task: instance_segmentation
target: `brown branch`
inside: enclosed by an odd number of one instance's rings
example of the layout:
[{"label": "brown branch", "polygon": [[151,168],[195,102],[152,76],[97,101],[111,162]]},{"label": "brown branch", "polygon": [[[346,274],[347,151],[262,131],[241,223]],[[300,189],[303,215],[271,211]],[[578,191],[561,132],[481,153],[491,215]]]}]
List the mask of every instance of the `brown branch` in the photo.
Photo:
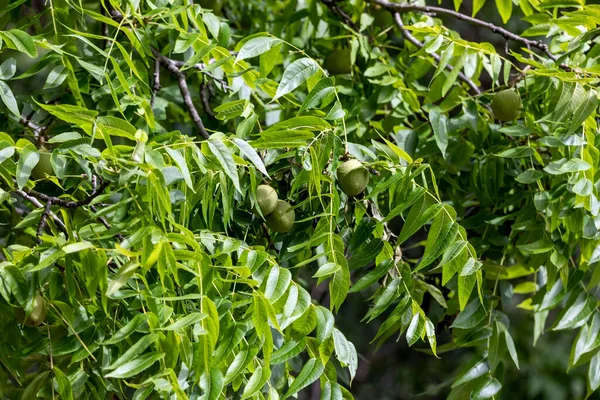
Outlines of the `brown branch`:
[{"label": "brown branch", "polygon": [[452,10],[433,6],[425,6],[409,3],[394,3],[387,0],[367,0],[367,1],[381,6],[393,12],[402,13],[413,11],[413,12],[435,14],[449,16],[469,23],[473,25],[489,29],[491,31],[504,37],[505,39],[521,43],[527,47],[534,47],[544,52],[548,57],[554,61],[558,59],[549,49],[547,44],[541,41],[527,39],[498,26],[469,16]]},{"label": "brown branch", "polygon": [[20,122],[28,128],[30,128],[34,133],[34,137],[37,139],[41,134],[44,129],[45,128],[41,126],[30,120],[25,118],[20,118]]},{"label": "brown branch", "polygon": [[36,237],[38,244],[39,244],[43,243],[40,237],[41,236],[46,225],[46,220],[50,213],[50,210],[52,203],[51,201],[48,201],[45,206],[39,223],[37,228]]},{"label": "brown branch", "polygon": [[[209,65],[217,61],[214,58],[209,60],[208,64],[202,63],[197,63],[191,66],[190,66],[183,61],[177,60],[171,60],[177,67],[181,69],[185,66],[188,66],[197,70],[201,72],[220,84],[224,91],[231,90],[231,89],[225,80],[217,77],[210,73],[205,71],[208,65]],[[231,52],[232,55],[238,54],[235,52]]]},{"label": "brown branch", "polygon": [[[35,206],[39,208],[45,208],[45,206],[36,198],[28,194],[22,190],[16,190],[15,193],[31,203]],[[55,222],[60,230],[68,236],[66,227],[62,221],[51,211],[48,214]]]},{"label": "brown branch", "polygon": [[109,183],[105,181],[100,186],[99,190],[93,192],[86,198],[82,200],[78,201],[66,200],[56,197],[47,195],[43,193],[38,192],[32,189],[28,189],[26,193],[36,198],[47,202],[49,201],[53,203],[62,207],[69,208],[76,208],[90,204],[93,200],[95,198],[100,194],[108,187]]},{"label": "brown branch", "polygon": [[337,15],[342,19],[344,23],[350,27],[355,31],[358,32],[358,28],[356,24],[352,20],[350,16],[340,7],[336,4],[338,0],[321,0],[322,3],[330,9],[333,13]]},{"label": "brown branch", "polygon": [[200,94],[204,110],[206,114],[212,118],[214,118],[214,113],[211,108],[209,99],[208,86],[206,83],[202,83],[200,89]]},{"label": "brown branch", "polygon": [[[422,48],[424,47],[424,44],[412,35],[405,27],[399,13],[394,13],[394,18],[397,25],[400,29],[403,35],[406,39],[417,47]],[[481,94],[481,91],[477,85],[463,73],[459,72],[457,77],[464,82],[477,94]],[[436,61],[439,64],[441,57],[435,53],[430,54]],[[447,63],[446,68],[448,71],[452,71],[455,68],[451,65]]]},{"label": "brown branch", "polygon": [[160,64],[158,60],[159,59],[155,60],[155,61],[153,77],[153,89],[151,97],[150,105],[151,109],[154,105],[155,99],[157,92],[161,89],[160,78]]},{"label": "brown branch", "polygon": [[161,54],[158,50],[152,49],[153,54],[162,66],[176,77],[185,104],[191,117],[200,133],[206,140],[210,137],[194,105],[190,94],[185,75],[178,67],[175,62]]},{"label": "brown branch", "polygon": [[[96,176],[92,176],[92,195],[96,195],[97,191],[98,193],[97,186],[97,178]],[[97,219],[108,230],[110,230],[111,226],[104,217],[99,216]],[[116,233],[115,235],[121,242],[124,240],[124,236],[120,233]],[[97,209],[94,205],[90,205],[90,210],[91,208],[92,212],[97,213]]]}]

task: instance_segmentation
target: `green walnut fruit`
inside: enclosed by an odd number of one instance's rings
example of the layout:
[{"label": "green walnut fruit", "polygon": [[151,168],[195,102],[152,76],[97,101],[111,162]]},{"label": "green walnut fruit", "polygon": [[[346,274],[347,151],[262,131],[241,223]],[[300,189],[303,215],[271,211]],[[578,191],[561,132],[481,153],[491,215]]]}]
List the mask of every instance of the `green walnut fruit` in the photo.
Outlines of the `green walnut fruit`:
[{"label": "green walnut fruit", "polygon": [[394,20],[390,11],[381,7],[376,7],[371,15],[374,19],[374,24],[381,28],[386,28],[394,24]]},{"label": "green walnut fruit", "polygon": [[53,176],[54,172],[51,162],[51,155],[52,153],[45,150],[40,150],[39,155],[40,156],[39,161],[33,169],[31,175],[34,179],[38,180],[42,179],[46,179],[46,175]]},{"label": "green walnut fruit", "polygon": [[492,101],[491,106],[495,118],[501,121],[513,121],[518,117],[521,107],[521,100],[517,92],[511,89],[507,89],[496,93]]},{"label": "green walnut fruit", "polygon": [[351,61],[351,54],[350,49],[346,48],[341,49],[336,49],[331,52],[326,58],[324,64],[329,73],[333,75],[350,74],[352,68]]},{"label": "green walnut fruit", "polygon": [[272,230],[276,232],[283,233],[289,232],[292,228],[295,220],[295,213],[291,205],[287,202],[282,200],[278,200],[275,209],[267,216],[266,221],[268,227]]},{"label": "green walnut fruit", "polygon": [[42,296],[38,293],[34,299],[31,311],[29,315],[25,319],[25,313],[23,309],[19,308],[15,310],[15,315],[19,321],[21,321],[25,326],[32,327],[36,327],[43,323],[46,319],[47,313],[47,308],[44,300]]},{"label": "green walnut fruit", "polygon": [[271,187],[267,185],[259,185],[256,191],[256,198],[258,206],[260,209],[263,216],[267,216],[273,212],[277,206],[278,200],[278,196],[275,190]]},{"label": "green walnut fruit", "polygon": [[339,186],[347,195],[352,197],[358,195],[364,191],[369,181],[369,171],[364,167],[360,161],[354,159],[344,162],[337,170],[337,177]]}]

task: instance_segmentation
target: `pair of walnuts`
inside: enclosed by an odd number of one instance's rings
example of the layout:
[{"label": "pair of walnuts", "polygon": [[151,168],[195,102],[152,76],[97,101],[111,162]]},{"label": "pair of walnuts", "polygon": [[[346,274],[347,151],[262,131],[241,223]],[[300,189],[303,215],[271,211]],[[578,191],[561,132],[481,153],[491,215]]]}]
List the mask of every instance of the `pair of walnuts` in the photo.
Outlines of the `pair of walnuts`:
[{"label": "pair of walnuts", "polygon": [[[293,207],[287,202],[278,198],[278,194],[271,186],[265,185],[258,185],[256,192],[256,201],[262,215],[265,217],[267,226],[273,231],[283,233],[289,232],[292,228],[295,218],[295,213]],[[359,161],[354,159],[344,162],[337,170],[337,183],[345,194],[351,197],[356,196],[364,191],[369,181],[369,172]]]}]

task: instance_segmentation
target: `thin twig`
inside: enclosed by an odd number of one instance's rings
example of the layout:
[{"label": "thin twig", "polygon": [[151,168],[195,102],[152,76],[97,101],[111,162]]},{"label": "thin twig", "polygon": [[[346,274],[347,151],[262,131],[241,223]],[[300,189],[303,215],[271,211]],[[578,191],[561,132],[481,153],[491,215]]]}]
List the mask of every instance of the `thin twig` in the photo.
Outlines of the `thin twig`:
[{"label": "thin twig", "polygon": [[191,117],[200,133],[206,140],[210,137],[193,103],[187,83],[185,75],[172,60],[163,55],[155,49],[151,49],[154,55],[161,65],[176,77],[185,104]]},{"label": "thin twig", "polygon": [[458,12],[440,7],[419,5],[411,3],[394,3],[387,0],[366,0],[372,3],[377,4],[391,11],[399,13],[403,13],[411,11],[421,13],[430,13],[444,15],[452,17],[469,23],[473,25],[486,28],[497,34],[501,35],[506,39],[521,43],[526,46],[537,48],[545,53],[548,57],[554,61],[558,59],[549,49],[547,44],[541,41],[527,39],[498,26]]},{"label": "thin twig", "polygon": [[[219,83],[224,91],[232,90],[231,89],[225,80],[217,77],[210,73],[205,71],[208,65],[209,65],[217,61],[214,58],[209,60],[208,64],[202,63],[197,63],[191,66],[191,68],[195,69],[201,72],[205,75],[209,77],[213,80]],[[185,61],[175,60],[170,59],[177,67],[181,69],[183,67],[187,65]],[[238,53],[230,53],[234,55]]]},{"label": "thin twig", "polygon": [[[105,218],[100,216],[96,219],[108,230],[112,229],[110,224],[109,224]],[[98,193],[97,186],[97,178],[96,176],[92,176],[92,195],[96,195],[97,191]],[[116,233],[115,235],[121,242],[124,240],[124,236],[120,233]],[[92,212],[97,213],[97,209],[94,205],[90,205],[90,210],[91,208]]]},{"label": "thin twig", "polygon": [[[400,29],[404,37],[410,42],[419,48],[423,48],[424,44],[412,35],[405,27],[399,13],[394,13],[394,19],[397,25]],[[459,72],[457,77],[464,82],[477,94],[481,94],[481,91],[477,85],[463,73]],[[436,61],[439,64],[441,57],[435,53],[430,54]],[[451,65],[447,63],[446,68],[448,71],[452,71],[455,68]]]},{"label": "thin twig", "polygon": [[46,221],[49,214],[50,214],[50,210],[52,203],[51,201],[48,201],[45,206],[39,223],[37,228],[36,237],[38,244],[42,244],[41,236],[46,225]]},{"label": "thin twig", "polygon": [[32,189],[28,189],[26,193],[34,197],[44,201],[50,201],[54,204],[67,208],[78,208],[90,204],[93,200],[97,196],[105,190],[109,183],[105,181],[100,186],[99,190],[91,194],[86,198],[82,200],[78,201],[66,200],[56,197],[47,195],[43,193],[38,192]]},{"label": "thin twig", "polygon": [[202,83],[200,89],[200,94],[203,106],[205,112],[209,117],[214,118],[214,113],[211,108],[209,99],[208,86],[206,83]]},{"label": "thin twig", "polygon": [[358,32],[358,28],[356,24],[352,20],[350,16],[340,7],[336,3],[338,2],[335,0],[321,0],[322,3],[329,8],[332,12],[340,17],[343,21],[343,22],[354,30]]},{"label": "thin twig", "polygon": [[161,89],[160,78],[160,64],[158,60],[159,59],[155,60],[153,79],[154,84],[153,85],[153,89],[151,97],[150,105],[151,109],[154,105],[155,99],[157,92]]},{"label": "thin twig", "polygon": [[37,140],[41,133],[44,129],[45,128],[41,126],[30,120],[29,119],[21,118],[20,121],[22,124],[29,128],[34,132],[34,136]]},{"label": "thin twig", "polygon": [[[15,193],[31,203],[35,206],[39,208],[45,208],[45,206],[36,198],[28,194],[22,190],[16,190]],[[60,230],[68,236],[66,227],[62,221],[50,210],[49,215],[55,222]]]}]

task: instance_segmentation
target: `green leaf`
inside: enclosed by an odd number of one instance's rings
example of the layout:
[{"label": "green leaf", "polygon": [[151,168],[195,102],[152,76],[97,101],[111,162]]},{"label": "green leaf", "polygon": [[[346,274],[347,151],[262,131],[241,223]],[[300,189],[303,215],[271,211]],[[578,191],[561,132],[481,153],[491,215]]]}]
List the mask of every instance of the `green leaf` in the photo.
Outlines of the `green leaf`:
[{"label": "green leaf", "polygon": [[327,99],[335,93],[334,80],[330,77],[325,77],[320,80],[313,88],[304,101],[299,111],[301,113],[312,108],[318,107],[321,104]]},{"label": "green leaf", "polygon": [[249,398],[253,396],[264,387],[270,375],[270,371],[267,367],[258,366],[254,371],[251,377],[249,378],[247,383],[242,394],[242,400]]},{"label": "green leaf", "polygon": [[353,293],[361,291],[365,289],[374,283],[385,275],[393,266],[393,260],[386,260],[378,264],[376,268],[370,271],[365,275],[355,282],[349,290],[350,293]]},{"label": "green leaf", "polygon": [[596,309],[597,301],[594,296],[590,296],[583,292],[579,294],[574,303],[561,313],[553,329],[554,330],[574,329],[583,325]]},{"label": "green leaf", "polygon": [[462,375],[452,384],[452,388],[456,387],[463,384],[471,381],[487,373],[489,370],[488,362],[486,360],[482,360],[476,364],[467,371]]},{"label": "green leaf", "polygon": [[598,101],[597,94],[593,91],[589,91],[584,99],[575,110],[569,126],[568,133],[575,132],[588,117],[591,116],[598,106]]},{"label": "green leaf", "polygon": [[554,249],[554,243],[547,239],[541,239],[531,243],[527,244],[517,245],[520,250],[527,253],[536,254],[540,254],[548,252]]},{"label": "green leaf", "polygon": [[8,109],[11,113],[20,118],[21,116],[16,100],[10,88],[4,81],[0,80],[0,98],[4,104]]},{"label": "green leaf", "polygon": [[519,174],[515,179],[517,182],[525,184],[529,184],[534,183],[543,177],[543,173],[540,171],[533,168],[530,168]]},{"label": "green leaf", "polygon": [[426,195],[420,198],[412,207],[403,226],[398,238],[398,245],[403,243],[415,233],[424,225],[439,214],[445,206],[439,203],[436,203],[431,196]]},{"label": "green leaf", "polygon": [[212,368],[209,373],[205,371],[202,375],[200,379],[200,386],[203,390],[203,394],[201,395],[199,400],[218,400],[222,392],[224,385],[224,381],[222,372],[217,368]]},{"label": "green leaf", "polygon": [[32,144],[27,144],[21,152],[19,160],[17,164],[16,175],[17,186],[21,189],[25,187],[30,177],[32,171],[38,163],[40,159],[40,156],[38,152],[36,147]]},{"label": "green leaf", "polygon": [[13,58],[8,58],[1,64],[0,65],[0,80],[7,80],[11,79],[14,75],[16,71],[16,60]]},{"label": "green leaf", "polygon": [[473,399],[476,400],[492,398],[501,390],[502,384],[495,378],[491,378],[487,381],[480,387],[475,390],[473,395]]},{"label": "green leaf", "polygon": [[307,58],[302,58],[293,62],[286,68],[284,72],[276,93],[273,99],[274,101],[283,96],[291,92],[298,87],[313,75],[319,71],[319,67],[314,60]]},{"label": "green leaf", "polygon": [[290,397],[315,381],[321,376],[324,371],[324,365],[319,361],[317,359],[311,358],[303,367],[301,371],[291,384],[283,399]]},{"label": "green leaf", "polygon": [[151,314],[138,314],[131,319],[128,323],[117,331],[109,340],[105,340],[101,345],[106,345],[117,344],[121,342],[129,336],[150,319]]},{"label": "green leaf", "polygon": [[190,174],[186,160],[184,155],[181,151],[167,147],[166,150],[170,157],[174,160],[181,172],[184,180],[187,186],[194,192],[194,186]]},{"label": "green leaf", "polygon": [[45,371],[36,375],[35,377],[25,389],[22,395],[21,400],[28,400],[37,398],[38,393],[46,381],[51,371]]},{"label": "green leaf", "polygon": [[71,383],[68,378],[56,365],[53,369],[54,376],[58,385],[58,392],[63,400],[74,400],[73,393],[73,389]]},{"label": "green leaf", "polygon": [[456,318],[450,327],[452,328],[465,329],[469,329],[474,327],[482,321],[486,316],[485,310],[479,301],[479,299],[475,298],[467,305],[464,309]]},{"label": "green leaf", "polygon": [[113,370],[125,364],[143,352],[150,345],[158,340],[158,335],[153,333],[144,336],[140,339],[116,360],[110,365],[103,369],[109,370]]},{"label": "green leaf", "polygon": [[517,147],[511,148],[503,151],[496,155],[499,157],[506,158],[523,158],[532,156],[536,152],[531,147],[525,146],[519,146]]},{"label": "green leaf", "polygon": [[564,159],[549,163],[544,169],[544,171],[550,174],[554,175],[558,175],[566,173],[571,173],[575,172],[586,171],[590,169],[591,165],[585,161],[578,158],[573,158],[569,160]]},{"label": "green leaf", "polygon": [[448,120],[446,115],[442,113],[441,109],[438,107],[433,107],[429,112],[429,119],[432,126],[433,131],[436,143],[442,154],[445,159],[446,157],[446,151],[448,144],[447,122]]},{"label": "green leaf", "polygon": [[135,262],[129,262],[121,267],[113,277],[110,281],[107,290],[106,295],[110,296],[117,292],[122,286],[126,284],[128,280],[132,277],[138,268],[139,264]]},{"label": "green leaf", "polygon": [[150,352],[152,353],[145,354],[122,365],[110,373],[104,376],[107,378],[128,378],[137,375],[141,373],[153,365],[157,361],[165,357],[165,353],[159,352]]},{"label": "green leaf", "polygon": [[478,12],[482,9],[485,4],[486,0],[474,0],[473,3],[472,12],[471,16],[474,17],[475,17]]},{"label": "green leaf", "polygon": [[272,354],[271,363],[273,365],[279,364],[287,361],[293,358],[302,353],[306,347],[306,339],[302,338],[301,340],[297,341],[292,339],[284,343],[285,344]]},{"label": "green leaf", "polygon": [[63,246],[62,249],[65,254],[69,254],[79,252],[87,249],[94,248],[93,244],[89,242],[78,242],[76,243],[70,243]]},{"label": "green leaf", "polygon": [[330,262],[321,266],[315,273],[312,277],[315,278],[325,277],[330,275],[338,271],[341,267],[340,265],[335,263]]},{"label": "green leaf", "polygon": [[600,386],[600,353],[595,353],[597,354],[591,359],[589,368],[588,373],[588,377],[590,388],[593,391],[597,390]]},{"label": "green leaf", "polygon": [[58,65],[50,72],[47,78],[43,88],[45,90],[49,89],[53,89],[61,85],[68,76],[68,71],[66,71],[65,67],[61,65]]},{"label": "green leaf", "polygon": [[242,193],[240,186],[239,181],[238,171],[231,151],[223,142],[217,139],[212,140],[207,141],[209,147],[211,151],[215,156],[223,168],[223,170],[226,174],[232,181],[235,187],[238,192]]},{"label": "green leaf", "polygon": [[512,0],[496,0],[496,5],[499,13],[502,18],[503,23],[506,24],[509,20],[511,16],[512,12]]},{"label": "green leaf", "polygon": [[319,343],[323,342],[331,336],[333,331],[334,325],[334,318],[332,313],[327,309],[321,306],[315,307],[315,312],[317,320],[317,330],[316,337]]},{"label": "green leaf", "polygon": [[288,269],[282,268],[276,265],[272,267],[266,282],[266,286],[264,291],[264,295],[269,301],[273,303],[277,301],[285,292],[289,286],[292,278],[291,273]]},{"label": "green leaf", "polygon": [[208,315],[204,313],[197,312],[193,312],[188,314],[169,325],[158,329],[162,330],[171,331],[180,329],[187,326],[198,323],[207,317]]},{"label": "green leaf", "polygon": [[258,352],[259,348],[255,346],[250,346],[238,352],[234,359],[229,366],[225,375],[224,380],[224,384],[226,385],[232,381],[236,377],[245,370],[245,369],[252,361]]},{"label": "green leaf", "polygon": [[340,385],[334,382],[330,381],[326,381],[322,389],[321,393],[320,400],[344,400],[342,389]]},{"label": "green leaf", "polygon": [[411,346],[417,342],[421,337],[425,331],[425,321],[423,317],[422,317],[420,313],[415,313],[413,316],[406,332],[406,336],[408,345]]},{"label": "green leaf", "polygon": [[442,52],[441,57],[435,72],[432,78],[432,82],[436,77],[446,69],[446,67],[451,59],[452,59],[454,51],[454,42],[450,42],[446,49]]},{"label": "green leaf", "polygon": [[259,36],[251,39],[245,42],[239,51],[236,58],[236,62],[249,58],[251,58],[262,54],[266,52],[274,46],[282,42],[281,39],[269,36]]},{"label": "green leaf", "polygon": [[458,226],[447,212],[442,212],[435,217],[428,234],[424,253],[421,261],[415,269],[414,272],[423,269],[432,263],[453,243],[458,231]]},{"label": "green leaf", "polygon": [[27,33],[21,30],[17,29],[12,29],[7,31],[0,31],[0,39],[4,39],[6,42],[8,47],[19,51],[26,54],[31,58],[38,58],[38,52],[34,41],[32,37]]},{"label": "green leaf", "polygon": [[446,78],[442,87],[442,96],[445,96],[456,80],[464,65],[468,54],[466,48],[465,50],[451,70],[446,77]]},{"label": "green leaf", "polygon": [[237,138],[232,138],[234,143],[240,150],[256,167],[256,168],[268,178],[270,177],[261,158],[251,145],[245,141],[241,139]]},{"label": "green leaf", "polygon": [[251,146],[257,149],[268,149],[291,148],[305,146],[308,142],[314,138],[314,134],[312,132],[304,130],[283,130],[279,131],[266,131],[261,133],[261,137],[258,139],[250,142]]}]

